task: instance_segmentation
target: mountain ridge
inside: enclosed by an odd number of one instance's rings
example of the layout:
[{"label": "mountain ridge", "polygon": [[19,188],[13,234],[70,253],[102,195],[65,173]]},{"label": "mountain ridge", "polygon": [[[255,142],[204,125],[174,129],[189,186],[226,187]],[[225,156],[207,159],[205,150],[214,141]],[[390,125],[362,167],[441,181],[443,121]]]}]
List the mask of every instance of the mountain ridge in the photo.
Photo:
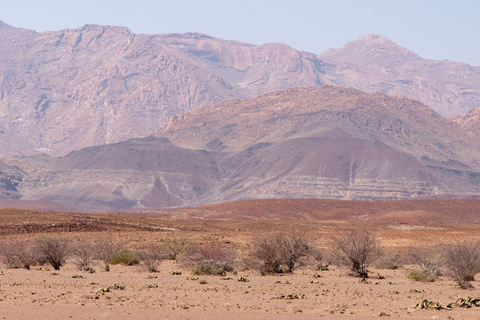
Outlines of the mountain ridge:
[{"label": "mountain ridge", "polygon": [[[392,95],[401,95],[420,100],[430,108],[446,116],[464,114],[480,105],[480,69],[465,64],[425,60],[411,53],[408,60],[401,59],[408,50],[381,36],[369,35],[347,44],[342,48],[319,54],[298,51],[284,44],[271,44],[255,45],[233,40],[224,40],[198,33],[155,35],[134,34],[126,27],[87,25],[74,29],[42,32],[12,27],[2,22],[0,36],[0,137],[4,142],[0,147],[0,154],[8,157],[44,153],[55,156],[61,156],[84,147],[107,144],[150,135],[166,124],[172,116],[233,98],[243,99],[291,87],[312,87],[325,84],[356,88],[368,92],[380,91]],[[375,59],[358,60],[357,48],[368,41],[388,45],[384,53]],[[399,57],[395,69],[387,70],[382,67],[389,56]],[[346,62],[357,59],[355,65]]]}]

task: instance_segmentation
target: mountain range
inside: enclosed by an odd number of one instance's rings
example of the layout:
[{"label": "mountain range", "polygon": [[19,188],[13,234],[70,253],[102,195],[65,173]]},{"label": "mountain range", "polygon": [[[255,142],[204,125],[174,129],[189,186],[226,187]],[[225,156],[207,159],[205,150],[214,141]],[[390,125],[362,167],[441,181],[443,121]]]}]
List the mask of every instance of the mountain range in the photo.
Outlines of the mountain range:
[{"label": "mountain range", "polygon": [[342,48],[318,54],[298,51],[284,44],[253,45],[241,42],[224,40],[197,33],[154,35],[135,34],[123,27],[89,25],[76,29],[40,33],[30,30],[12,27],[0,21],[0,155],[7,156],[45,154],[53,156],[62,156],[85,147],[117,142],[150,135],[167,123],[172,116],[232,98],[250,98],[261,94],[292,87],[311,87],[325,84],[356,88],[369,93],[382,92],[391,95],[401,95],[418,100],[443,116],[462,116],[480,106],[480,68],[457,62],[427,60],[379,35],[371,34],[349,43]]},{"label": "mountain range", "polygon": [[135,34],[122,27],[88,25],[77,29],[42,33],[13,27],[0,23],[0,198],[51,202],[84,210],[141,209],[191,206],[245,199],[281,198],[322,198],[376,200],[440,197],[470,197],[478,195],[480,186],[480,147],[478,139],[480,115],[480,68],[457,62],[427,60],[379,35],[371,34],[319,55],[295,50],[283,44],[256,45],[219,39],[197,33],[154,35]]}]

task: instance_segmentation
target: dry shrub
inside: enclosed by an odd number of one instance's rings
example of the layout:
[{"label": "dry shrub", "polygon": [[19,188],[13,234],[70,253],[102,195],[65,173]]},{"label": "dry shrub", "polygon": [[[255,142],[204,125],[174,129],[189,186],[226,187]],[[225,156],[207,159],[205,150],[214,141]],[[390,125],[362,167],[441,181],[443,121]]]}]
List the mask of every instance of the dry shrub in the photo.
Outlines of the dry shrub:
[{"label": "dry shrub", "polygon": [[341,235],[332,238],[336,249],[335,253],[336,253],[344,265],[348,266],[356,277],[368,278],[368,267],[375,259],[378,254],[378,244],[374,233],[367,230],[351,230],[353,231],[348,231]]},{"label": "dry shrub", "polygon": [[31,265],[35,264],[37,261],[37,256],[32,246],[28,241],[22,240],[16,240],[3,243],[0,249],[0,254],[2,262],[10,268],[24,268],[30,270]]},{"label": "dry shrub", "polygon": [[236,251],[220,243],[210,243],[206,245],[198,245],[191,248],[184,256],[184,263],[193,274],[225,275],[226,272],[232,272],[234,269],[234,263],[236,256]]},{"label": "dry shrub", "polygon": [[186,235],[175,235],[172,237],[167,237],[164,241],[164,248],[167,255],[167,259],[174,260],[178,263],[178,262],[180,255],[187,251],[191,243],[190,238]]},{"label": "dry shrub", "polygon": [[55,270],[59,270],[64,263],[66,259],[70,252],[68,244],[65,240],[61,240],[53,237],[47,236],[41,236],[35,239],[35,248],[40,258],[51,264]]},{"label": "dry shrub", "polygon": [[109,233],[98,240],[95,246],[95,254],[96,258],[100,260],[104,265],[104,271],[110,271],[110,265],[113,258],[122,250],[123,246],[123,242],[119,240],[115,240]]},{"label": "dry shrub", "polygon": [[253,246],[254,248],[250,255],[251,257],[252,263],[260,272],[263,275],[275,273],[292,272],[299,267],[305,264],[305,258],[315,252],[320,255],[311,244],[311,241],[305,237],[304,233],[293,231],[293,230],[286,234],[280,233],[262,238],[256,241]]},{"label": "dry shrub", "polygon": [[446,270],[446,274],[455,281],[456,284],[462,288],[467,288],[472,287],[471,282],[474,281],[475,275],[480,272],[480,249],[478,242],[467,241],[465,240],[454,244],[450,244],[445,247],[443,251],[444,259]]},{"label": "dry shrub", "polygon": [[95,254],[96,247],[93,243],[86,241],[81,241],[76,243],[72,250],[72,254],[76,260],[74,262],[79,270],[88,272],[93,273],[95,272],[93,265]]},{"label": "dry shrub", "polygon": [[414,263],[420,267],[420,270],[411,270],[407,277],[412,280],[426,282],[432,282],[436,280],[441,274],[441,269],[443,262],[442,256],[437,249],[433,248],[415,248],[415,250],[411,250],[410,255]]},{"label": "dry shrub", "polygon": [[388,269],[393,270],[401,268],[403,264],[402,258],[400,254],[398,253],[394,253],[389,252],[385,253],[382,253],[378,259],[373,263],[373,266],[378,269]]},{"label": "dry shrub", "polygon": [[159,267],[162,261],[165,257],[165,255],[164,251],[160,248],[156,246],[148,246],[139,251],[139,254],[140,258],[143,262],[149,272],[159,272]]}]

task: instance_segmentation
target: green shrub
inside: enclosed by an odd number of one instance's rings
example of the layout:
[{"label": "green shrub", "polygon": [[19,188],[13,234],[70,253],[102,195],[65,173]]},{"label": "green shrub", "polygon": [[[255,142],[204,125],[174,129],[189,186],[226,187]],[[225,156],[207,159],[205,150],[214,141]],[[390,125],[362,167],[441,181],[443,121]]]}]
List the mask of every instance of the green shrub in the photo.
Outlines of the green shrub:
[{"label": "green shrub", "polygon": [[391,255],[387,255],[383,256],[377,260],[373,263],[373,267],[377,268],[378,269],[387,269],[394,270],[400,268],[402,265],[401,260],[401,256],[398,254],[389,254]]},{"label": "green shrub", "polygon": [[112,257],[110,261],[110,264],[114,265],[123,264],[121,265],[131,266],[139,264],[141,260],[139,254],[136,252],[132,250],[125,249],[121,249],[114,255]]},{"label": "green shrub", "polygon": [[431,273],[425,270],[411,270],[407,276],[407,278],[415,281],[426,282],[432,282],[435,280],[435,276],[434,278]]},{"label": "green shrub", "polygon": [[232,272],[234,269],[232,265],[226,262],[216,262],[212,260],[206,260],[198,263],[189,267],[190,272],[195,275],[224,275],[228,272]]}]

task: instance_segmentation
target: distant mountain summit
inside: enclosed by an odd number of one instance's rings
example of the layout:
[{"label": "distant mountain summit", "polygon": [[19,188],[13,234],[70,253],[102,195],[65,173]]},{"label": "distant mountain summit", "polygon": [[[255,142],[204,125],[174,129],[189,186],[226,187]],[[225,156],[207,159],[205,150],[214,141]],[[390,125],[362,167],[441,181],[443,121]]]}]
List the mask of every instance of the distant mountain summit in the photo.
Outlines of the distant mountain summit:
[{"label": "distant mountain summit", "polygon": [[0,29],[0,155],[8,156],[44,153],[55,156],[62,156],[85,147],[118,142],[126,139],[142,137],[151,134],[167,123],[172,116],[233,98],[249,98],[262,94],[292,87],[312,87],[326,84],[355,88],[368,92],[381,92],[391,95],[403,95],[420,101],[443,116],[463,115],[480,105],[480,68],[460,63],[426,60],[380,36],[372,34],[348,43],[342,49],[330,50],[320,55],[295,50],[284,44],[254,45],[237,41],[228,41],[197,33],[154,35],[135,34],[123,27],[88,25],[77,29],[38,33],[31,30],[11,27],[1,21]]},{"label": "distant mountain summit", "polygon": [[317,57],[335,67],[330,72],[336,80],[332,80],[336,85],[355,88],[368,92],[383,92],[390,95],[402,95],[419,100],[443,116],[448,116],[465,114],[480,105],[480,67],[474,67],[460,62],[438,61],[424,59],[411,51],[399,46],[390,40],[377,34],[369,34],[354,41],[346,43],[342,48],[328,50]]}]

